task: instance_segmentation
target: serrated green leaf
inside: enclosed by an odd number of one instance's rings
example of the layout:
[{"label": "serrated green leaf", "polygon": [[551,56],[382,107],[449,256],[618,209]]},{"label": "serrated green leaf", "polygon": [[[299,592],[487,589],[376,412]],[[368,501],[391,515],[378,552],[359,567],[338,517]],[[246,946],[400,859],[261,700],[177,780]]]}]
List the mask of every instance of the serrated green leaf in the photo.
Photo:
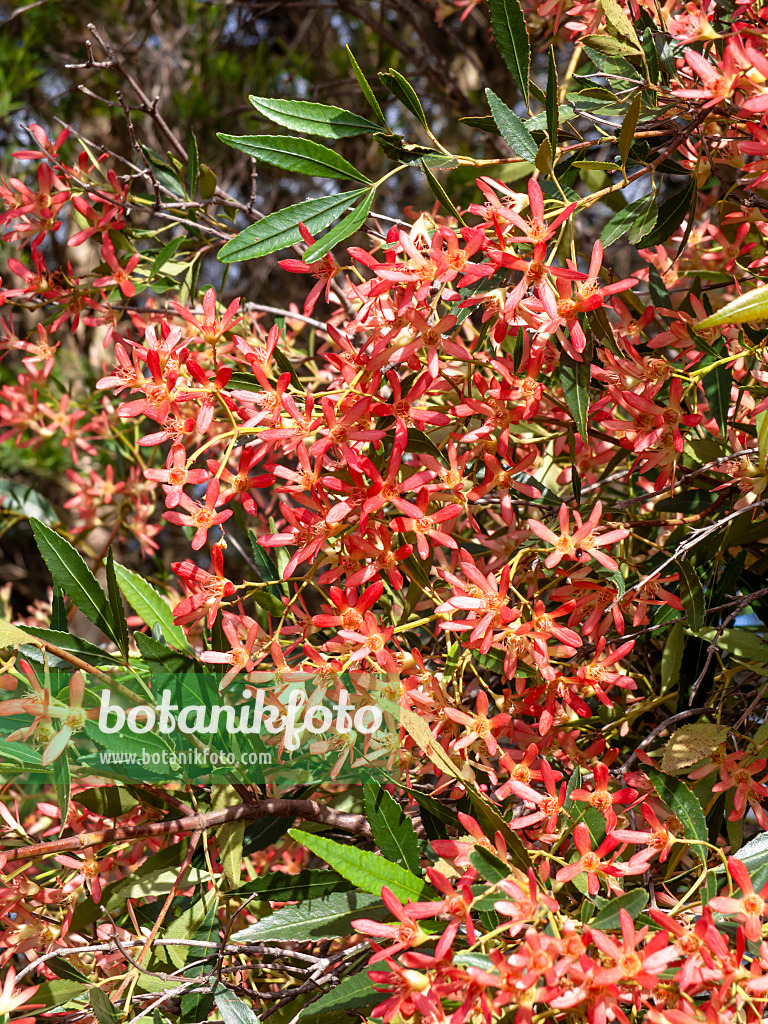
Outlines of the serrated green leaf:
[{"label": "serrated green leaf", "polygon": [[586,34],[581,40],[583,44],[588,46],[593,50],[610,57],[622,57],[636,55],[638,51],[633,45],[608,34]]},{"label": "serrated green leaf", "polygon": [[527,107],[529,107],[530,65],[530,40],[523,11],[519,0],[489,0],[489,12],[496,46],[520,90]]},{"label": "serrated green leaf", "polygon": [[[93,666],[116,664],[120,664],[120,659],[98,647],[67,632],[44,629],[38,627],[27,626],[24,631],[32,637],[45,641],[81,658]],[[54,667],[71,669],[71,664],[67,663],[48,653],[49,664]],[[42,651],[36,655],[32,655],[32,660],[42,663],[43,659]],[[35,643],[32,638],[27,643]]]},{"label": "serrated green leaf", "polygon": [[337,892],[347,892],[352,888],[351,883],[341,877],[334,871],[326,869],[302,869],[297,875],[290,875],[280,872],[274,872],[244,884],[226,893],[227,898],[239,898],[257,893],[263,899],[273,902],[306,901],[319,898]]},{"label": "serrated green leaf", "polygon": [[709,841],[705,818],[700,804],[693,792],[680,780],[668,775],[649,765],[643,765],[643,770],[648,776],[661,799],[667,804],[682,824],[685,837],[692,842],[691,849],[705,866],[707,861],[707,849],[701,843]]},{"label": "serrated green leaf", "polygon": [[103,817],[117,818],[133,810],[138,804],[138,800],[122,787],[111,785],[109,786],[100,786],[81,791],[72,797],[73,802],[83,805],[94,813]]},{"label": "serrated green leaf", "polygon": [[339,194],[308,200],[271,214],[246,228],[239,235],[227,242],[217,254],[219,262],[237,262],[260,257],[301,242],[302,238],[298,226],[301,221],[314,236],[326,228],[341,216],[358,198],[366,193],[368,189],[356,189]]},{"label": "serrated green leaf", "polygon": [[380,124],[386,128],[386,120],[379,104],[365,76],[359,66],[349,46],[346,46],[346,50],[351,67],[366,100]]},{"label": "serrated green leaf", "polygon": [[768,643],[755,634],[745,629],[724,629],[720,632],[712,627],[698,629],[696,634],[701,639],[709,643],[715,642],[719,648],[745,660],[768,664]]},{"label": "serrated green leaf", "polygon": [[358,206],[349,213],[326,234],[309,247],[304,254],[304,260],[309,263],[320,259],[336,245],[353,235],[363,224],[368,216],[376,193],[372,189]]},{"label": "serrated green leaf", "polygon": [[470,854],[470,862],[480,877],[493,885],[510,877],[510,871],[508,865],[504,864],[499,858],[477,844]]},{"label": "serrated green leaf", "polygon": [[51,768],[60,814],[61,825],[60,834],[67,828],[67,821],[69,810],[71,791],[71,774],[66,750],[53,761]]},{"label": "serrated green leaf", "polygon": [[150,280],[171,260],[180,246],[185,240],[183,235],[170,241],[160,250],[153,263],[149,274]]},{"label": "serrated green leaf", "polygon": [[219,983],[214,990],[214,1000],[224,1024],[259,1024],[259,1019],[251,1008],[241,998]]},{"label": "serrated green leaf", "polygon": [[557,70],[554,53],[554,47],[550,45],[548,59],[548,73],[545,105],[547,128],[552,154],[556,153],[559,122],[558,111],[558,85]]},{"label": "serrated green leaf", "polygon": [[[721,364],[716,366],[704,375],[702,381],[705,396],[723,438],[727,437],[727,421],[731,398],[731,390],[733,382],[733,368],[731,364]],[[703,361],[699,365],[703,369],[707,364]],[[711,356],[706,358],[711,360]]]},{"label": "serrated green leaf", "polygon": [[601,0],[601,6],[605,15],[607,23],[613,27],[620,35],[631,41],[637,51],[640,51],[640,43],[632,22],[621,5],[617,0]]},{"label": "serrated green leaf", "polygon": [[165,641],[184,650],[189,650],[189,646],[182,628],[173,622],[173,613],[170,607],[145,578],[117,564],[115,571],[117,582],[127,601],[148,626],[153,627],[159,623]]},{"label": "serrated green leaf", "polygon": [[117,643],[119,632],[114,621],[107,597],[83,559],[71,544],[39,520],[30,519],[33,533],[42,557],[55,581],[78,609],[103,632]]},{"label": "serrated green leaf", "polygon": [[655,227],[651,233],[642,239],[643,247],[650,247],[668,242],[680,225],[691,207],[692,200],[698,191],[695,176],[690,179],[688,184],[675,192],[659,205]]},{"label": "serrated green leaf", "polygon": [[223,133],[217,133],[217,137],[223,142],[255,159],[287,171],[317,177],[350,179],[372,185],[371,181],[351,164],[332,149],[309,140],[286,136],[233,136]]},{"label": "serrated green leaf", "polygon": [[187,166],[188,178],[189,196],[194,199],[196,190],[199,171],[199,161],[197,141],[194,132],[190,132],[190,136],[188,156],[188,168]]},{"label": "serrated green leaf", "polygon": [[381,1003],[381,994],[365,970],[361,972],[344,979],[336,987],[302,1010],[300,1020],[307,1021],[324,1014],[334,1013],[334,1019],[340,1022],[347,1020],[345,1011],[358,1010]]},{"label": "serrated green leaf", "polygon": [[685,642],[685,633],[682,622],[674,624],[667,637],[662,655],[661,668],[661,675],[662,693],[672,690],[678,684]]},{"label": "serrated green leaf", "polygon": [[255,109],[274,123],[302,133],[333,139],[352,137],[379,131],[379,125],[342,108],[335,106],[299,100],[287,100],[249,95],[248,99]]},{"label": "serrated green leaf", "polygon": [[117,1024],[118,1019],[118,1015],[114,1006],[106,993],[94,986],[90,988],[89,997],[89,1002],[98,1023],[99,1024]]},{"label": "serrated green leaf", "polygon": [[378,856],[372,852],[340,844],[321,836],[314,835],[292,828],[288,835],[326,861],[332,868],[358,888],[366,892],[379,896],[385,884],[401,902],[419,900],[426,887],[425,881],[411,872]]},{"label": "serrated green leaf", "polygon": [[503,137],[514,153],[533,164],[536,159],[539,148],[522,120],[490,89],[486,88],[485,93],[496,124]]},{"label": "serrated green leaf", "polygon": [[634,140],[639,117],[642,98],[641,93],[637,92],[633,98],[623,121],[619,136],[618,145],[622,168],[626,165],[630,148]]},{"label": "serrated green leaf", "polygon": [[643,245],[646,237],[653,229],[655,225],[658,213],[658,209],[654,202],[649,202],[637,215],[629,231],[628,240],[632,245]]},{"label": "serrated green leaf", "polygon": [[579,434],[586,443],[587,439],[587,417],[589,406],[589,389],[591,368],[585,351],[583,361],[578,362],[566,353],[562,352],[560,362],[560,382],[565,400]]},{"label": "serrated green leaf", "polygon": [[634,889],[614,899],[607,902],[589,922],[590,927],[605,931],[612,931],[620,928],[620,910],[624,908],[633,920],[645,909],[649,899],[648,893],[642,889]]},{"label": "serrated green leaf", "polygon": [[413,825],[400,806],[382,786],[365,784],[364,795],[366,816],[372,830],[375,843],[383,855],[389,861],[400,865],[417,877],[421,870],[421,861],[418,842]]},{"label": "serrated green leaf", "polygon": [[461,225],[465,225],[465,221],[449,196],[438,180],[432,173],[425,161],[421,160],[422,169],[430,189],[435,197],[449,214],[455,217]]},{"label": "serrated green leaf", "polygon": [[35,518],[48,525],[52,525],[60,521],[60,517],[51,504],[44,496],[28,485],[7,479],[0,479],[0,497],[2,497],[2,508],[4,513],[13,512],[28,519]]},{"label": "serrated green leaf", "polygon": [[126,618],[122,598],[115,574],[112,546],[110,545],[105,566],[108,598],[113,620],[115,624],[116,640],[117,647],[127,660],[129,642]]},{"label": "serrated green leaf", "polygon": [[47,1011],[70,1002],[78,997],[88,990],[88,984],[66,980],[57,980],[45,983],[38,988],[32,1003],[41,1004]]},{"label": "serrated green leaf", "polygon": [[613,216],[603,227],[600,238],[604,247],[611,245],[629,231],[635,223],[638,217],[642,217],[650,206],[656,209],[653,196],[643,196],[629,204]]},{"label": "serrated green leaf", "polygon": [[242,943],[255,943],[267,940],[278,941],[286,940],[299,941],[329,937],[335,938],[353,933],[352,921],[361,917],[378,918],[387,916],[389,912],[377,896],[358,892],[343,892],[285,907],[232,935],[230,941]]},{"label": "serrated green leaf", "polygon": [[415,91],[408,81],[398,72],[391,68],[386,71],[379,72],[378,77],[389,91],[417,118],[425,129],[429,132],[429,126],[420,101]]},{"label": "serrated green leaf", "polygon": [[687,616],[690,629],[697,634],[703,625],[705,616],[705,603],[704,594],[701,582],[695,569],[688,559],[678,559],[676,563],[680,573],[680,597]]}]

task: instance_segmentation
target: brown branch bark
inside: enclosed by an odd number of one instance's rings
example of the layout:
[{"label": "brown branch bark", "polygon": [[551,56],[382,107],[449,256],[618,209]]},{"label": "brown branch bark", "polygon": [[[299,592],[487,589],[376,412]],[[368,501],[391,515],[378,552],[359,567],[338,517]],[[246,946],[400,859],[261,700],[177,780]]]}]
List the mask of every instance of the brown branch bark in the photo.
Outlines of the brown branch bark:
[{"label": "brown branch bark", "polygon": [[131,840],[201,831],[239,820],[250,820],[271,816],[298,818],[322,823],[370,839],[372,834],[365,816],[339,811],[312,800],[269,799],[253,804],[240,804],[214,811],[187,816],[172,820],[91,832],[33,845],[3,850],[7,861],[24,860]]}]

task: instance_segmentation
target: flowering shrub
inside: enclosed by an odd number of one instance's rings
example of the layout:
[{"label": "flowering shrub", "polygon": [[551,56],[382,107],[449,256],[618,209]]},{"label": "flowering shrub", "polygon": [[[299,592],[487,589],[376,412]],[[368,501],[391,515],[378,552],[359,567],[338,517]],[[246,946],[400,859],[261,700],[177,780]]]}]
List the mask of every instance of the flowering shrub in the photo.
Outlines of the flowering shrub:
[{"label": "flowering shrub", "polygon": [[[764,360],[768,60],[763,9],[635,1],[487,5],[493,35],[521,98],[514,109],[488,89],[490,114],[470,126],[500,135],[511,155],[496,158],[447,153],[410,84],[398,71],[382,72],[381,82],[427,134],[429,146],[389,131],[378,100],[353,60],[371,118],[313,102],[250,97],[258,113],[292,134],[221,135],[222,143],[280,169],[357,185],[329,191],[234,230],[207,208],[213,196],[193,144],[184,165],[147,163],[157,213],[165,211],[164,234],[146,231],[151,200],[64,131],[54,140],[30,125],[35,147],[15,154],[18,170],[0,182],[2,239],[14,252],[0,295],[4,365],[2,441],[19,449],[66,448],[69,497],[60,510],[10,480],[2,490],[7,527],[29,523],[54,584],[48,602],[2,624],[3,934],[1,1010],[75,1009],[80,1019],[652,1022],[763,1020],[768,989],[768,776],[763,692],[767,645],[768,368]],[[230,237],[217,253],[225,265],[295,248],[284,272],[313,279],[303,306],[268,318],[244,298],[197,286],[206,239]],[[392,174],[421,172],[437,205],[404,221],[373,209],[378,191]],[[333,148],[305,137],[370,137],[393,166],[372,182]],[[529,79],[532,35],[553,18],[567,67],[552,48],[543,89]],[[471,168],[482,203],[456,195],[444,170]],[[252,739],[241,711],[255,698],[269,710],[267,735]],[[612,245],[632,247],[629,275],[617,280],[606,255]],[[79,364],[76,340],[87,334],[100,346]],[[167,544],[186,555],[161,575]]]}]

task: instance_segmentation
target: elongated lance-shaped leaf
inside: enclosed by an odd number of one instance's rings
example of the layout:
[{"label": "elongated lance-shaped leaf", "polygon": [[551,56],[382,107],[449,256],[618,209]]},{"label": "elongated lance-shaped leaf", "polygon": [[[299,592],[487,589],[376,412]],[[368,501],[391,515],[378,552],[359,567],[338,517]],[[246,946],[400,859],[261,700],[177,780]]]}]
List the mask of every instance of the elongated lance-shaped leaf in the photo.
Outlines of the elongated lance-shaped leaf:
[{"label": "elongated lance-shaped leaf", "polygon": [[589,389],[591,369],[585,351],[581,362],[578,362],[564,352],[561,354],[560,367],[560,381],[567,406],[573,417],[575,425],[582,439],[586,442],[587,438],[587,417],[589,405]]},{"label": "elongated lance-shaped leaf", "polygon": [[362,91],[364,96],[377,120],[386,128],[386,120],[380,105],[373,92],[372,89],[360,67],[349,46],[346,46],[347,55],[354,74]]},{"label": "elongated lance-shaped leaf", "polygon": [[659,205],[655,228],[641,240],[644,246],[649,247],[667,242],[678,228],[690,210],[692,201],[696,194],[697,187],[694,175],[687,185],[670,196]]},{"label": "elongated lance-shaped leaf", "polygon": [[336,245],[353,235],[364,223],[370,211],[376,191],[371,190],[361,203],[336,224],[329,232],[310,246],[304,254],[305,261],[310,262],[321,259]]},{"label": "elongated lance-shaped leaf", "polygon": [[115,572],[117,583],[124,596],[133,609],[150,628],[159,623],[165,640],[179,648],[188,650],[189,646],[182,628],[173,622],[173,613],[170,607],[144,577],[119,565],[115,565]]},{"label": "elongated lance-shaped leaf", "polygon": [[751,323],[768,319],[768,285],[762,285],[743,293],[710,316],[705,318],[694,325],[696,329],[706,329],[727,324]]},{"label": "elongated lance-shaped leaf", "polygon": [[496,45],[521,92],[528,108],[529,104],[530,42],[524,15],[519,0],[489,0],[489,11]]},{"label": "elongated lance-shaped leaf", "polygon": [[371,184],[369,179],[335,151],[313,141],[287,136],[234,136],[218,132],[217,137],[225,143],[257,160],[280,168],[284,170],[317,177],[336,178],[345,178]]},{"label": "elongated lance-shaped leaf", "polygon": [[217,255],[218,260],[226,263],[258,258],[301,242],[302,238],[298,225],[303,222],[311,234],[316,234],[329,226],[343,214],[358,198],[366,193],[368,189],[357,189],[332,196],[308,200],[271,214],[246,228],[235,238],[225,244]]},{"label": "elongated lance-shaped leaf", "polygon": [[492,90],[487,88],[485,91],[487,99],[497,126],[503,137],[514,153],[531,163],[535,163],[539,148],[524,123]]},{"label": "elongated lance-shaped leaf", "polygon": [[418,901],[427,887],[426,882],[409,871],[378,856],[372,852],[341,844],[321,836],[314,835],[292,828],[288,834],[296,841],[323,859],[336,871],[359,889],[377,896],[381,894],[382,887],[386,885],[401,902]]},{"label": "elongated lance-shaped leaf", "polygon": [[287,100],[249,95],[249,101],[257,111],[275,123],[299,132],[331,139],[340,139],[380,131],[381,126],[340,107],[300,100]]},{"label": "elongated lance-shaped leaf", "polygon": [[706,612],[704,594],[701,582],[695,569],[687,558],[675,560],[680,572],[680,598],[685,610],[691,630],[696,633],[702,628]]},{"label": "elongated lance-shaped leaf", "polygon": [[383,72],[379,72],[379,78],[387,88],[420,122],[425,129],[429,132],[429,126],[421,103],[415,91],[408,81],[398,72],[393,69]]},{"label": "elongated lance-shaped leaf", "polygon": [[545,105],[547,126],[552,156],[556,154],[559,119],[558,94],[558,85],[557,70],[554,53],[554,47],[550,46],[549,53],[548,74]]},{"label": "elongated lance-shaped leaf", "polygon": [[33,533],[42,557],[55,581],[78,609],[110,638],[119,644],[119,632],[107,597],[93,574],[81,556],[69,542],[37,519],[30,519]]}]

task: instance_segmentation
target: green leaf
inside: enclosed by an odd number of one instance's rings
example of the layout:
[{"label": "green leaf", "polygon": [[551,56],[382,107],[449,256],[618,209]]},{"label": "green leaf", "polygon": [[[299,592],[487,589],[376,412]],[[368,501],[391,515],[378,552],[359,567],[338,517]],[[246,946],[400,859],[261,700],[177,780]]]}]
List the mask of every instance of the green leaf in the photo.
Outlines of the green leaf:
[{"label": "green leaf", "polygon": [[642,96],[639,91],[633,98],[623,121],[619,136],[618,145],[622,168],[626,166],[630,148],[634,140],[639,118]]},{"label": "green leaf", "polygon": [[586,443],[587,439],[587,417],[589,406],[589,388],[591,367],[585,350],[583,360],[579,363],[566,353],[562,352],[560,362],[560,382],[567,406],[572,415],[579,434]]},{"label": "green leaf", "polygon": [[768,285],[762,285],[743,293],[710,316],[695,324],[696,329],[705,329],[726,324],[754,323],[768,319]]},{"label": "green leaf", "polygon": [[372,830],[375,843],[387,861],[398,864],[416,876],[421,873],[421,862],[418,842],[412,822],[404,813],[401,807],[382,786],[365,784],[364,795],[366,816]]},{"label": "green leaf", "polygon": [[[768,880],[768,832],[762,832],[754,837],[736,852],[732,851],[731,855],[741,861],[747,869],[752,879],[754,889],[757,893]],[[725,867],[721,864],[714,869],[716,873],[725,872]]]},{"label": "green leaf", "polygon": [[489,10],[495,43],[514,80],[520,89],[527,108],[529,106],[530,50],[530,41],[524,15],[519,0],[489,0]]},{"label": "green leaf", "polygon": [[[611,245],[630,230],[638,218],[645,215],[648,207],[656,208],[653,196],[644,196],[628,204],[613,216],[602,229],[600,238],[604,247]],[[647,239],[643,239],[644,245]]]},{"label": "green leaf", "polygon": [[533,164],[536,159],[539,148],[522,120],[490,89],[486,88],[485,93],[496,124],[503,137],[514,153]]},{"label": "green leaf", "polygon": [[90,1005],[98,1024],[117,1024],[118,1016],[114,1006],[106,993],[94,986],[90,988],[89,997]]},{"label": "green leaf", "polygon": [[40,552],[54,580],[79,610],[103,632],[117,643],[119,635],[107,597],[83,559],[71,544],[37,519],[30,519],[32,530]]},{"label": "green leaf", "polygon": [[273,902],[306,901],[323,897],[335,892],[348,892],[352,884],[341,877],[334,871],[326,869],[302,869],[297,875],[290,875],[280,872],[274,872],[244,884],[226,893],[227,898],[239,898],[257,893],[262,899]]},{"label": "green leaf", "polygon": [[408,431],[408,435],[406,447],[406,451],[410,453],[429,454],[437,460],[445,464],[447,464],[445,455],[435,444],[427,434],[417,428],[411,427]]},{"label": "green leaf", "polygon": [[117,818],[133,810],[138,804],[138,800],[122,787],[112,785],[94,787],[77,793],[71,798],[74,802],[86,807],[94,813],[103,817]]},{"label": "green leaf", "polygon": [[414,164],[423,160],[433,167],[452,168],[459,166],[457,158],[447,155],[427,146],[406,142],[400,135],[379,133],[374,138],[381,151],[392,161],[405,164]]},{"label": "green leaf", "polygon": [[422,170],[425,176],[430,189],[435,197],[449,214],[455,217],[461,225],[465,225],[465,221],[443,187],[437,179],[432,173],[425,161],[421,161]]},{"label": "green leaf", "polygon": [[205,201],[211,199],[216,191],[217,185],[217,177],[214,171],[206,164],[201,164],[199,174],[199,193],[201,198]]},{"label": "green leaf", "polygon": [[379,78],[385,86],[420,122],[429,133],[429,126],[420,101],[415,91],[408,81],[398,72],[391,68],[387,71],[378,73]]},{"label": "green leaf", "polygon": [[150,271],[149,276],[151,280],[173,257],[180,246],[185,240],[184,235],[171,240],[163,247],[155,258]]},{"label": "green leaf", "polygon": [[233,136],[223,133],[217,133],[217,137],[223,142],[259,161],[278,167],[284,170],[315,177],[338,178],[345,178],[362,182],[368,185],[372,184],[369,179],[333,150],[318,143],[289,136]]},{"label": "green leaf", "polygon": [[381,1001],[381,992],[377,989],[364,969],[357,974],[343,979],[339,985],[308,1006],[301,1012],[300,1019],[305,1020],[327,1013],[333,1013],[335,1021],[343,1022],[351,1019],[346,1016],[344,1011],[357,1010],[377,1004]]},{"label": "green leaf", "polygon": [[34,644],[35,637],[32,633],[22,629],[4,619],[0,619],[0,648],[8,648],[19,645],[23,645]]},{"label": "green leaf", "polygon": [[762,470],[766,465],[766,461],[768,457],[768,410],[764,410],[758,414],[755,421],[757,432],[759,466]]},{"label": "green leaf", "polygon": [[217,255],[218,261],[227,263],[254,259],[302,242],[298,224],[303,223],[312,234],[316,234],[337,220],[358,198],[366,193],[368,189],[357,189],[338,194],[305,201],[274,213],[251,225],[224,245]]},{"label": "green leaf", "polygon": [[469,859],[472,865],[481,877],[493,885],[510,877],[510,868],[497,857],[478,845],[471,851]]},{"label": "green leaf", "polygon": [[259,1019],[250,1007],[239,997],[218,982],[214,990],[214,1000],[224,1024],[259,1024]]},{"label": "green leaf", "polygon": [[638,51],[640,50],[640,43],[632,22],[621,5],[617,0],[601,0],[601,5],[606,18],[607,23],[613,27],[620,35],[630,40]]},{"label": "green leaf", "polygon": [[[705,395],[711,411],[717,423],[723,438],[727,437],[727,420],[731,397],[731,391],[733,380],[733,371],[732,364],[721,364],[716,366],[704,376],[702,382]],[[707,364],[703,360],[698,366],[704,368]],[[711,362],[711,357],[704,358]]]},{"label": "green leaf", "polygon": [[381,126],[339,107],[300,100],[287,100],[249,95],[248,100],[257,111],[275,123],[302,133],[333,139],[346,138],[379,131]]},{"label": "green leaf", "polygon": [[68,1003],[85,993],[88,988],[87,984],[68,980],[56,980],[44,984],[39,987],[32,1002],[38,1004],[42,1004],[46,1011]]},{"label": "green leaf", "polygon": [[[389,912],[377,896],[356,892],[345,892],[307,901],[282,908],[231,936],[230,941],[242,943],[257,943],[265,940],[280,941],[284,940],[301,941],[329,937],[340,937],[353,933],[352,921],[362,917],[379,918],[388,916]],[[379,863],[385,863],[379,858]]]},{"label": "green leaf", "polygon": [[[120,660],[92,643],[78,638],[70,633],[30,626],[26,626],[24,632],[35,638],[47,641],[67,652],[80,657],[92,666],[120,664]],[[48,653],[49,664],[54,667],[71,669],[71,665]],[[42,663],[41,653],[31,659]],[[29,638],[28,643],[35,642]]]},{"label": "green leaf", "polygon": [[649,247],[668,242],[683,220],[690,208],[697,191],[696,176],[689,180],[688,184],[671,195],[659,205],[655,229],[642,239],[643,247]]},{"label": "green leaf", "polygon": [[685,610],[690,628],[694,633],[698,634],[704,624],[705,612],[705,603],[704,594],[701,582],[695,569],[688,559],[678,559],[676,563],[680,573],[680,597]]},{"label": "green leaf", "polygon": [[386,120],[379,104],[365,76],[359,66],[349,46],[346,46],[346,50],[351,67],[365,98],[378,121],[386,128]]},{"label": "green leaf", "polygon": [[61,825],[60,834],[67,828],[67,819],[69,811],[71,791],[71,776],[66,749],[52,764],[53,779],[60,812]]},{"label": "green leaf", "polygon": [[682,824],[685,837],[693,842],[691,849],[705,866],[707,861],[707,851],[702,842],[708,842],[708,833],[702,808],[693,792],[679,779],[670,776],[651,766],[643,765],[643,770],[648,776],[661,799],[667,804]]},{"label": "green leaf", "polygon": [[362,226],[369,214],[375,194],[373,188],[357,207],[349,213],[340,221],[325,235],[309,247],[304,254],[303,259],[309,263],[318,260],[324,256],[336,245],[351,236]]},{"label": "green leaf", "polygon": [[189,650],[189,646],[182,628],[173,622],[173,614],[170,607],[144,577],[117,564],[115,571],[117,582],[123,594],[130,605],[148,626],[153,627],[159,625],[166,641],[182,649]]},{"label": "green leaf", "polygon": [[597,51],[607,56],[620,57],[636,55],[638,50],[631,44],[618,39],[613,36],[605,34],[588,34],[580,38],[583,44],[590,47],[593,51]]},{"label": "green leaf", "polygon": [[661,674],[662,694],[671,690],[678,684],[685,642],[685,634],[682,622],[674,624],[667,637],[662,655],[661,668]]},{"label": "green leaf", "polygon": [[126,618],[122,598],[115,574],[115,569],[112,546],[110,545],[105,567],[107,582],[108,598],[113,620],[115,624],[117,646],[124,658],[128,658],[128,634]]},{"label": "green leaf", "polygon": [[745,629],[724,629],[719,632],[713,627],[699,629],[696,634],[701,639],[710,643],[714,641],[720,649],[724,650],[746,661],[753,661],[768,665],[768,643],[755,634]]},{"label": "green leaf", "polygon": [[197,141],[194,132],[190,132],[190,137],[188,157],[188,179],[189,195],[194,200],[199,172],[199,161]]},{"label": "green leaf", "polygon": [[658,209],[654,203],[650,202],[638,214],[629,231],[628,240],[632,245],[639,245],[644,244],[644,239],[653,229],[655,225],[658,213]]},{"label": "green leaf", "polygon": [[323,859],[336,871],[359,889],[380,896],[382,888],[385,884],[403,904],[408,900],[418,901],[426,887],[426,883],[414,874],[396,864],[390,863],[374,853],[338,843],[324,837],[310,834],[297,829],[290,829],[288,835]]},{"label": "green leaf", "polygon": [[550,45],[548,61],[548,74],[545,105],[547,128],[552,154],[556,153],[559,122],[558,115],[558,85],[557,70],[554,53],[554,47]]},{"label": "green leaf", "polygon": [[669,308],[671,302],[671,298],[662,278],[658,270],[655,266],[649,265],[649,289],[651,301],[654,306],[664,306]]},{"label": "green leaf", "polygon": [[51,504],[45,497],[28,485],[7,479],[0,479],[0,494],[3,512],[11,512],[16,513],[28,519],[35,518],[49,525],[59,522],[60,518]]},{"label": "green leaf", "polygon": [[637,888],[625,893],[621,896],[607,902],[589,922],[590,927],[596,928],[605,931],[617,930],[620,926],[620,910],[624,908],[633,920],[642,912],[648,903],[649,895],[645,890]]}]

